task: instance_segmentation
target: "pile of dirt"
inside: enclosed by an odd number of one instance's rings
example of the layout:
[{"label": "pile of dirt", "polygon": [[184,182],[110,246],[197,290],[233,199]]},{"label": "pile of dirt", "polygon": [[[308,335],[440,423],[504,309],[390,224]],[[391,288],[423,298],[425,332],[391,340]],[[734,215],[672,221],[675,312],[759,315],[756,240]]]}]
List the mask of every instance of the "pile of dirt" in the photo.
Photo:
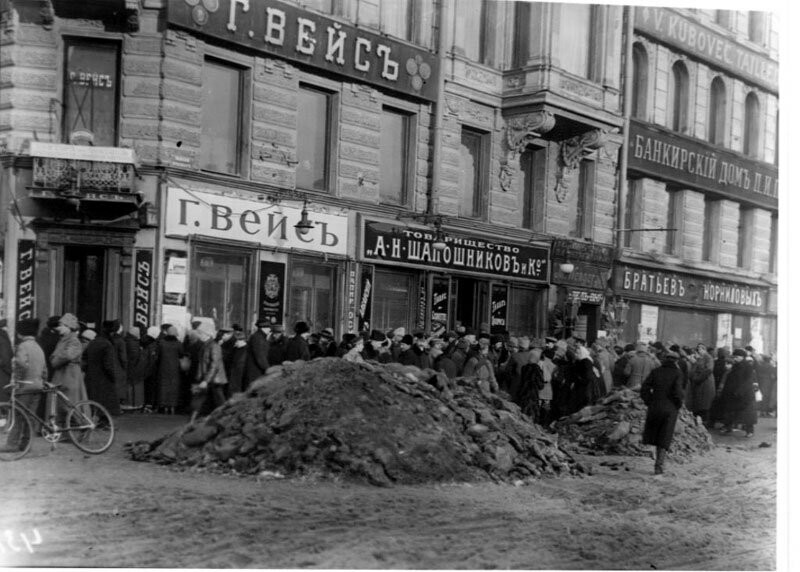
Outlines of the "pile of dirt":
[{"label": "pile of dirt", "polygon": [[522,413],[517,405],[482,389],[474,379],[462,378],[453,383],[435,372],[397,364],[379,365],[373,362],[355,364],[336,358],[321,358],[308,362],[293,362],[270,368],[266,375],[203,419],[155,442],[140,442],[127,445],[130,456],[135,459],[244,474],[342,476],[381,485],[433,482],[464,482],[491,479],[506,481],[556,474],[578,474],[589,471],[559,446],[558,436],[548,434]]},{"label": "pile of dirt", "polygon": [[[564,449],[583,454],[615,454],[635,456],[650,456],[654,447],[642,444],[641,437],[645,422],[647,407],[642,400],[638,391],[623,388],[614,390],[594,405],[587,406],[572,415],[563,417],[552,424],[552,428],[562,437],[561,444]],[[696,453],[710,450],[714,445],[710,435],[700,419],[683,407],[679,414],[669,455],[673,459],[680,461],[686,460]]]}]

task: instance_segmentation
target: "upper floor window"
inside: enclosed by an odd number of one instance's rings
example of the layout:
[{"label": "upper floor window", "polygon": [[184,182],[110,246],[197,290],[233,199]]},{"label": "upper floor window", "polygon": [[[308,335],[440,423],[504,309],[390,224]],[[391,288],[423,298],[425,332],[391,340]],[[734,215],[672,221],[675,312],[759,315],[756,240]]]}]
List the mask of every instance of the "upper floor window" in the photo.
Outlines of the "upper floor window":
[{"label": "upper floor window", "polygon": [[739,216],[737,255],[737,267],[749,269],[751,267],[752,259],[754,210],[749,208],[740,207]]},{"label": "upper floor window", "polygon": [[[669,229],[678,229],[680,217],[679,206],[679,192],[668,191],[667,224]],[[666,231],[665,253],[671,255],[675,255],[678,247],[679,239],[679,232],[676,230]]]},{"label": "upper floor window", "polygon": [[73,132],[88,132],[92,134],[91,140],[95,146],[117,146],[118,95],[119,75],[119,43],[68,38],[65,41],[65,68],[64,87],[63,142],[69,142]]},{"label": "upper floor window", "polygon": [[669,124],[673,131],[684,133],[688,128],[689,74],[685,64],[681,61],[677,61],[672,67],[672,72],[670,78],[670,120]]},{"label": "upper floor window", "polygon": [[633,45],[633,83],[632,87],[633,91],[631,115],[639,119],[647,119],[647,100],[648,78],[648,58],[646,50],[639,42]]},{"label": "upper floor window", "polygon": [[203,71],[203,105],[200,160],[200,169],[229,174],[239,174],[242,143],[242,104],[243,74],[242,69],[217,60],[205,59]]},{"label": "upper floor window", "polygon": [[593,214],[595,183],[595,173],[596,165],[595,161],[585,159],[580,162],[579,175],[577,178],[578,184],[574,209],[570,209],[569,214],[570,214],[568,230],[568,236],[578,238],[593,238]]},{"label": "upper floor window", "polygon": [[708,197],[704,197],[704,216],[703,239],[701,256],[703,261],[710,262],[716,261],[718,256],[719,240],[719,215],[720,211],[718,202],[713,200]]},{"label": "upper floor window", "polygon": [[520,155],[520,164],[522,177],[521,182],[521,188],[523,195],[522,228],[540,231],[542,230],[545,192],[547,152],[546,148],[540,147],[529,147]]},{"label": "upper floor window", "polygon": [[[642,179],[628,179],[627,192],[625,199],[624,222],[623,224],[625,229],[635,229],[639,227],[639,221],[641,216],[642,190]],[[622,238],[623,246],[629,248],[638,247],[638,232],[623,232]]]},{"label": "upper floor window", "polygon": [[774,213],[771,218],[770,239],[770,249],[769,268],[769,272],[775,274],[778,270],[778,256],[777,258],[778,250],[778,216]]},{"label": "upper floor window", "polygon": [[595,39],[594,12],[595,8],[587,4],[565,4],[561,5],[561,13],[558,46],[558,55],[561,67],[566,71],[588,79],[594,79],[594,72],[592,68]]},{"label": "upper floor window", "polygon": [[748,13],[748,39],[753,42],[760,45],[764,45],[765,43],[766,32],[765,27],[765,13],[754,11]]},{"label": "upper floor window", "polygon": [[382,31],[387,34],[431,48],[432,30],[432,18],[435,10],[430,0],[384,0],[380,3]]},{"label": "upper floor window", "polygon": [[487,184],[488,158],[490,140],[489,135],[466,127],[462,127],[460,151],[461,162],[460,169],[461,179],[460,183],[461,197],[459,208],[459,216],[478,218],[484,216],[486,195],[485,189]]},{"label": "upper floor window", "polygon": [[758,97],[754,92],[750,92],[747,96],[745,102],[744,134],[743,149],[745,154],[752,157],[757,157],[759,153],[760,135],[760,105]]},{"label": "upper floor window", "polygon": [[724,144],[726,116],[726,91],[724,81],[719,77],[715,77],[711,85],[709,106],[708,129],[708,138],[710,143],[718,145]]},{"label": "upper floor window", "polygon": [[302,85],[298,93],[297,148],[296,184],[297,188],[308,190],[325,191],[329,190],[330,168],[331,107],[331,95],[327,92]]},{"label": "upper floor window", "polygon": [[731,23],[732,17],[731,11],[727,10],[716,10],[715,19],[716,23],[726,28],[731,28]]},{"label": "upper floor window", "polygon": [[461,36],[465,56],[471,60],[489,65],[494,65],[494,51],[493,46],[495,37],[497,0],[456,0],[456,18],[458,28],[464,32]]},{"label": "upper floor window", "polygon": [[408,183],[411,176],[409,165],[410,131],[410,116],[406,114],[384,107],[381,120],[381,139],[380,194],[380,202],[402,205],[406,204]]}]

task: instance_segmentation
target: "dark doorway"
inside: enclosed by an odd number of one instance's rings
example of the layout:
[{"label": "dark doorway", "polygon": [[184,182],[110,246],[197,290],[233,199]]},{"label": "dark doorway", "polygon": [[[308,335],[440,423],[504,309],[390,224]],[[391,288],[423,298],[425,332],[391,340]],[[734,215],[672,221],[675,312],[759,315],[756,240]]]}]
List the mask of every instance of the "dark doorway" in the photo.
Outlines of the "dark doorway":
[{"label": "dark doorway", "polygon": [[69,312],[75,314],[80,321],[94,324],[95,328],[100,328],[103,318],[105,263],[105,249],[101,247],[85,246],[64,246],[64,253],[63,298],[62,303],[63,313]]},{"label": "dark doorway", "polygon": [[455,320],[464,326],[473,328],[478,331],[481,323],[488,322],[489,294],[489,283],[485,281],[460,277],[453,279],[453,288],[455,301],[454,305],[455,311]]}]

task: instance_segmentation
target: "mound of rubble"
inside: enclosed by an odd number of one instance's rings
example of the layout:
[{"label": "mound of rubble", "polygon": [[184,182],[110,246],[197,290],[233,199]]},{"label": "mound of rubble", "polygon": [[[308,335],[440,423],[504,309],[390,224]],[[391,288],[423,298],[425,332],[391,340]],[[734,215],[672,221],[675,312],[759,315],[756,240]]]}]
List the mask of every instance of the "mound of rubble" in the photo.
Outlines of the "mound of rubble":
[{"label": "mound of rubble", "polygon": [[356,364],[336,358],[321,358],[308,362],[294,362],[272,367],[243,393],[234,396],[207,417],[154,442],[139,442],[127,445],[133,459],[242,474],[340,476],[382,485],[434,482],[464,482],[489,479],[508,481],[555,474],[578,474],[589,471],[559,446],[558,436],[548,434],[513,403],[481,389],[473,379],[462,378],[453,383],[435,372],[397,364],[378,365],[372,362]]},{"label": "mound of rubble", "polygon": [[[562,438],[560,445],[571,452],[585,454],[614,454],[634,456],[650,456],[653,450],[652,446],[642,444],[641,437],[645,423],[647,407],[642,400],[638,391],[623,388],[614,390],[595,404],[587,406],[575,413],[555,421],[551,426]],[[684,407],[680,410],[669,455],[673,459],[680,461],[686,460],[696,453],[707,451],[713,447],[712,439],[702,422]]]}]

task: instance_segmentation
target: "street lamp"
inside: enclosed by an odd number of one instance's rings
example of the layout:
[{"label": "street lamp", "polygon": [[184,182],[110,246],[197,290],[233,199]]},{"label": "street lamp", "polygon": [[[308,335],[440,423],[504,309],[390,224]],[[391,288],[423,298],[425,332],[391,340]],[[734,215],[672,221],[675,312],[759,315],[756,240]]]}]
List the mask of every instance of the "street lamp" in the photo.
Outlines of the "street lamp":
[{"label": "street lamp", "polygon": [[308,234],[314,227],[308,217],[307,204],[307,199],[304,199],[303,205],[301,213],[301,218],[299,222],[295,225],[295,228],[299,234],[304,236]]}]

